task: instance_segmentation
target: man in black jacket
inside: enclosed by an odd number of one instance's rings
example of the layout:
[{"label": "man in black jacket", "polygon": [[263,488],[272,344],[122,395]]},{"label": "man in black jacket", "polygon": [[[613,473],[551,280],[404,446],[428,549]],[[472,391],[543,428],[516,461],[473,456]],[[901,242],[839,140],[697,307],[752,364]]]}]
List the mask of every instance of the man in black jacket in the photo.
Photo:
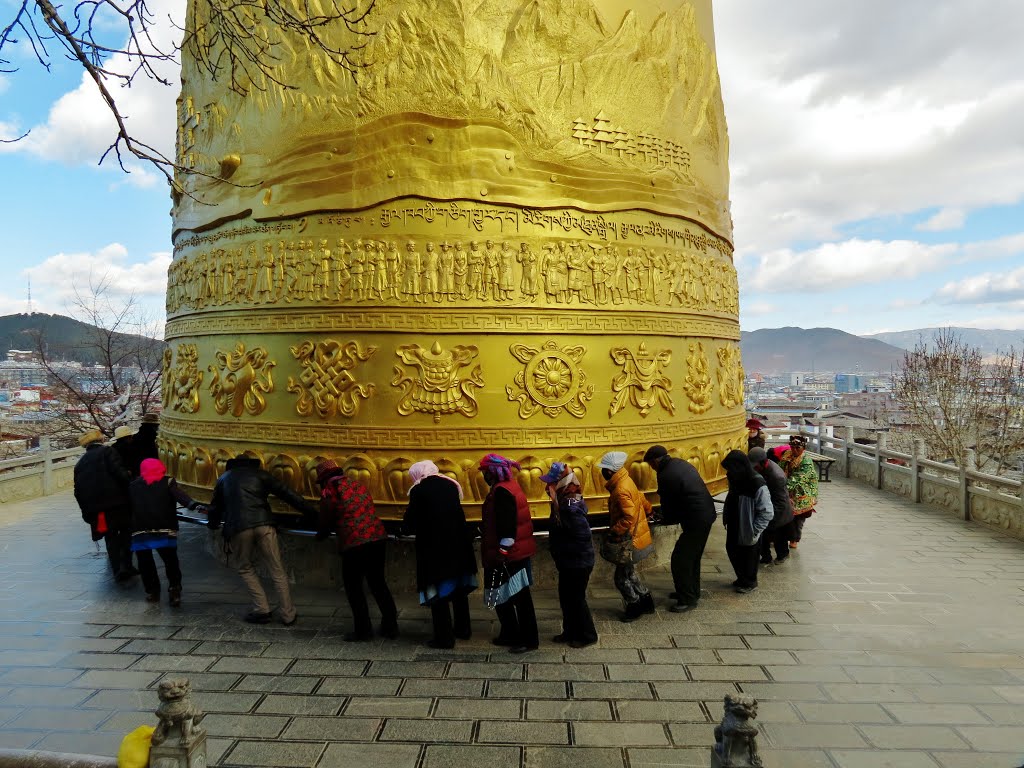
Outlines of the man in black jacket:
[{"label": "man in black jacket", "polygon": [[776,555],[776,564],[784,563],[789,556],[792,524],[794,517],[794,511],[787,487],[787,478],[778,464],[771,461],[765,449],[761,447],[753,447],[748,454],[748,458],[753,467],[765,480],[770,493],[775,516],[761,538],[761,552],[760,563],[768,565],[772,562],[771,549],[774,543]]},{"label": "man in black jacket", "polygon": [[94,542],[103,537],[112,570],[118,583],[126,581],[138,573],[132,564],[131,541],[131,503],[128,491],[131,474],[114,448],[104,444],[104,436],[97,428],[84,433],[78,443],[87,448],[74,467],[74,495],[80,507],[83,520],[91,526]]},{"label": "man in black jacket", "polygon": [[253,608],[245,617],[245,622],[261,624],[268,623],[272,617],[266,594],[253,565],[257,559],[261,559],[269,571],[279,599],[280,621],[286,626],[294,625],[297,615],[291,598],[288,580],[282,563],[274,520],[268,498],[272,493],[303,514],[312,517],[316,513],[302,498],[261,468],[259,459],[241,455],[228,461],[225,473],[218,479],[209,508],[209,528],[217,531],[223,524],[223,538],[230,546],[231,561],[249,590]]},{"label": "man in black jacket", "polygon": [[671,570],[676,591],[669,596],[677,601],[669,610],[679,613],[691,610],[698,604],[700,597],[700,574],[701,560],[711,530],[717,516],[712,498],[697,470],[688,461],[669,456],[666,447],[655,445],[646,452],[644,459],[657,473],[659,494],[663,520],[669,524],[679,523],[683,529],[671,555]]}]

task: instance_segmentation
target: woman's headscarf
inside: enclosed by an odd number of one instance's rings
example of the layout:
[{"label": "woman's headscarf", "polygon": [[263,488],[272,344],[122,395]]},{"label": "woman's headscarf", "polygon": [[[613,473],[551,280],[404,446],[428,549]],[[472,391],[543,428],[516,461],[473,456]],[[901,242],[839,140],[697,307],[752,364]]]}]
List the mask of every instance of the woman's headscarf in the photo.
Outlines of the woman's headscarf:
[{"label": "woman's headscarf", "polygon": [[429,460],[425,460],[412,464],[409,469],[409,473],[413,483],[409,491],[410,496],[412,491],[422,480],[428,477],[437,476],[442,478],[454,484],[458,490],[460,501],[464,498],[462,486],[454,479],[446,475],[440,473],[439,469],[433,461]]},{"label": "woman's headscarf", "polygon": [[521,470],[520,463],[499,455],[491,453],[484,457],[479,464],[479,469],[485,474],[490,473],[497,478],[497,482],[505,482],[513,478],[513,470]]},{"label": "woman's headscarf", "polygon": [[324,459],[317,465],[317,483],[323,488],[330,479],[332,477],[342,472],[341,468],[334,460],[328,459]]},{"label": "woman's headscarf", "polygon": [[166,473],[166,467],[160,460],[152,458],[147,458],[142,461],[140,465],[140,474],[146,484],[151,485],[162,479]]}]

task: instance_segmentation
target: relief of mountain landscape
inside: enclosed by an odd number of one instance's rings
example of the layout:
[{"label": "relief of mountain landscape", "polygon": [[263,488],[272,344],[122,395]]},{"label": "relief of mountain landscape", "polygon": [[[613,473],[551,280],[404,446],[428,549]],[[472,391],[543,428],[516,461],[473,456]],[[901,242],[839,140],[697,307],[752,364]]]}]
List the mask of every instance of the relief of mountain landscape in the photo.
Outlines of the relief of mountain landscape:
[{"label": "relief of mountain landscape", "polygon": [[716,58],[698,30],[693,7],[687,3],[645,25],[630,11],[616,24],[609,24],[591,0],[421,0],[411,3],[377,2],[363,24],[372,35],[354,38],[356,74],[330,66],[305,43],[282,38],[275,76],[281,83],[299,83],[295,90],[270,80],[258,84],[244,99],[233,94],[194,94],[195,111],[207,111],[198,121],[197,151],[212,159],[233,151],[242,143],[256,147],[283,135],[306,137],[356,130],[388,114],[419,113],[452,119],[483,120],[503,125],[534,159],[602,169],[669,174],[674,185],[708,186],[724,194],[727,138],[718,117],[722,110]]}]

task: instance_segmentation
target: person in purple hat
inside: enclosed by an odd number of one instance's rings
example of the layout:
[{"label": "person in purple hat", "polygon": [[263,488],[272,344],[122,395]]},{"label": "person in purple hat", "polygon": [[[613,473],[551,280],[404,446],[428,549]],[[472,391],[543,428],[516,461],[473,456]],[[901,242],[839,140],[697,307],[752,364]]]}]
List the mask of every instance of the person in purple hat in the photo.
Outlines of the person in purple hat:
[{"label": "person in purple hat", "polygon": [[554,642],[565,643],[574,648],[582,648],[595,644],[599,639],[586,598],[586,591],[595,561],[595,555],[591,530],[587,516],[588,510],[581,491],[581,485],[571,468],[561,462],[554,462],[548,472],[540,478],[546,485],[551,508],[549,545],[558,573],[558,596],[563,618],[562,632],[553,638]]}]

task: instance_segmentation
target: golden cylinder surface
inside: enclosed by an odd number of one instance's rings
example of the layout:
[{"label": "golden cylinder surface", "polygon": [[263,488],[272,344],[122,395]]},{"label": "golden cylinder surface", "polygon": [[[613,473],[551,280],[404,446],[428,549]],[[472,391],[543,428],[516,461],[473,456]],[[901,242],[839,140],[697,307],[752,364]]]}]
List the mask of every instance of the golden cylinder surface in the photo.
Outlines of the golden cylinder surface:
[{"label": "golden cylinder surface", "polygon": [[[181,176],[174,197],[174,260],[169,268],[161,446],[172,472],[186,485],[210,489],[228,458],[247,452],[299,492],[316,496],[315,465],[331,457],[370,487],[383,517],[401,517],[407,498],[410,464],[429,457],[464,486],[469,516],[477,515],[487,488],[475,466],[485,453],[498,452],[521,462],[520,481],[532,501],[545,499],[539,478],[555,459],[573,465],[595,510],[606,493],[596,462],[609,449],[628,452],[630,472],[645,491],[657,488],[643,451],[656,442],[695,464],[714,491],[724,486],[720,459],[745,443],[737,286],[728,198],[728,142],[714,49],[710,0],[376,0],[329,42],[346,57],[333,57],[286,33],[264,30],[278,54],[272,73],[250,70],[247,82],[211,78],[193,44],[184,48],[177,160],[206,174]],[[214,29],[199,3],[191,2],[188,19],[195,28]]]}]

